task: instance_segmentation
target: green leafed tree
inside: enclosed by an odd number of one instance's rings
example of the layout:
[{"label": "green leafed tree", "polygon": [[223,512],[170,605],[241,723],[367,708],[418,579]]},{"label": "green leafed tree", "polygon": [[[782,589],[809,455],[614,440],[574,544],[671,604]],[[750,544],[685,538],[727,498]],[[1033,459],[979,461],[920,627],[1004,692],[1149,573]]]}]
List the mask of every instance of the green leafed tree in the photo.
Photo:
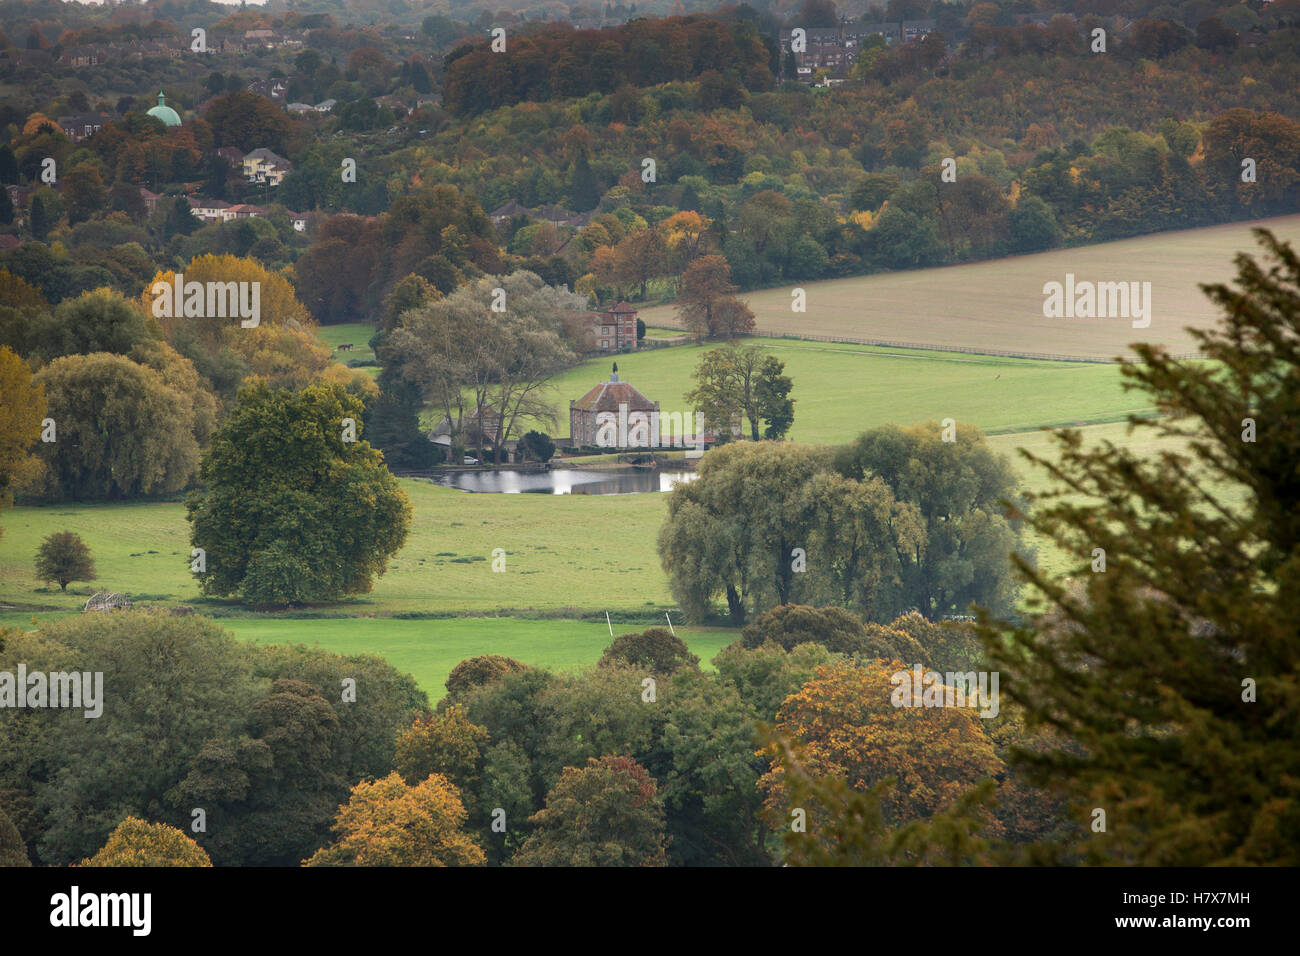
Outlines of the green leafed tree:
[{"label": "green leafed tree", "polygon": [[49,417],[55,419],[57,440],[40,446],[49,477],[49,494],[72,499],[118,499],[176,491],[186,486],[195,473],[199,462],[199,440],[203,432],[193,390],[186,387],[181,380],[121,355],[100,352],[87,355],[66,355],[50,363],[35,376],[47,396]]},{"label": "green leafed tree", "polygon": [[606,648],[599,662],[605,667],[617,661],[634,668],[646,668],[657,675],[671,674],[681,668],[698,666],[699,658],[690,652],[685,643],[667,628],[653,627],[644,631],[621,635]]},{"label": "green leafed tree", "polygon": [[1009,516],[1003,502],[1013,502],[1019,489],[1009,462],[986,444],[983,434],[975,426],[954,424],[950,436],[937,421],[904,427],[886,426],[871,430],[835,452],[834,468],[840,475],[857,480],[881,479],[898,501],[916,506],[924,531],[912,560],[899,569],[908,598],[895,614],[912,606],[930,619],[951,613],[967,613],[972,601],[1001,613],[1009,611],[1014,600],[1015,586],[1008,555],[1019,547],[1019,519]]},{"label": "green leafed tree", "polygon": [[362,403],[338,386],[312,385],[297,392],[253,384],[241,391],[236,407],[216,434],[201,468],[205,489],[187,503],[193,546],[204,550],[206,570],[200,573],[201,588],[209,595],[236,595],[255,605],[332,601],[344,595],[367,592],[405,541],[411,519],[411,505],[382,460],[382,455],[361,439]]},{"label": "green leafed tree", "polygon": [[58,583],[61,590],[66,590],[67,584],[76,581],[91,581],[97,577],[91,552],[79,536],[75,532],[65,531],[51,534],[45,538],[37,553],[35,567],[37,578]]},{"label": "green leafed tree", "polygon": [[[1078,431],[1058,432],[1059,461],[1030,457],[1055,480],[1029,511],[1029,525],[1075,559],[1068,578],[1016,561],[1030,585],[1031,614],[1016,626],[999,626],[986,614],[980,627],[1006,693],[1024,706],[1031,725],[1055,729],[1066,744],[1018,756],[1035,781],[1060,788],[1079,810],[1078,838],[1066,848],[1104,863],[1173,866],[1300,863],[1300,650],[1295,623],[1300,612],[1300,433],[1300,256],[1265,230],[1255,230],[1264,251],[1262,259],[1238,255],[1236,283],[1202,286],[1225,315],[1220,328],[1192,332],[1209,363],[1172,360],[1160,346],[1136,345],[1141,361],[1122,366],[1127,384],[1170,415],[1133,424],[1148,435],[1172,439],[1173,448],[1148,458],[1123,445],[1086,446]],[[1089,827],[1097,807],[1107,813],[1104,833]],[[1105,572],[1097,572],[1098,549],[1104,552]]]},{"label": "green leafed tree", "polygon": [[511,860],[513,866],[665,866],[665,813],[656,782],[636,760],[626,756],[605,756],[589,759],[583,768],[567,767],[547,796],[546,807],[530,819],[537,828]]}]

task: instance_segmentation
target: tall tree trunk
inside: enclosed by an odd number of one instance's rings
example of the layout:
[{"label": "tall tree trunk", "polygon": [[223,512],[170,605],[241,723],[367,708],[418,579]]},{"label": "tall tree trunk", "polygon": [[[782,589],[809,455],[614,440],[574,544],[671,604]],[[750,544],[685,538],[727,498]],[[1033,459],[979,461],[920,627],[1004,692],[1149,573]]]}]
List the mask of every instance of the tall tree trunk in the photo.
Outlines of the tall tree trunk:
[{"label": "tall tree trunk", "polygon": [[740,627],[744,625],[745,611],[742,599],[733,585],[729,584],[726,587],[726,596],[728,604],[729,613],[733,626]]}]

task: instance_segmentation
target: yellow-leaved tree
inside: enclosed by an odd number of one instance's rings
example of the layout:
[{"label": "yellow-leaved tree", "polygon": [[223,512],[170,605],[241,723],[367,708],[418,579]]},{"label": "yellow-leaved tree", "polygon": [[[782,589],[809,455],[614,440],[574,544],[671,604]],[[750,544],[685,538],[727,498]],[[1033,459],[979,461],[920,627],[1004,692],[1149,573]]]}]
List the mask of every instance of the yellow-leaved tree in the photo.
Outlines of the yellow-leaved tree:
[{"label": "yellow-leaved tree", "polygon": [[205,850],[181,830],[162,823],[151,824],[146,821],[128,816],[115,829],[104,846],[93,856],[83,861],[79,866],[90,867],[211,867],[212,863]]},{"label": "yellow-leaved tree", "polygon": [[[880,805],[884,825],[892,827],[927,818],[951,808],[980,782],[1001,772],[1003,766],[975,708],[959,706],[895,706],[891,698],[896,688],[890,677],[899,672],[911,672],[911,666],[897,661],[876,661],[822,666],[813,678],[785,700],[778,713],[776,736],[797,743],[801,765],[812,778],[839,778],[857,792],[865,792],[892,777],[894,786],[881,790]],[[785,779],[787,767],[771,749],[767,751],[773,758],[771,769],[758,783],[768,793],[765,805],[779,830],[790,829],[792,807]],[[815,836],[819,821],[810,810],[806,821],[807,833]]]},{"label": "yellow-leaved tree", "polygon": [[41,473],[41,460],[32,453],[33,446],[39,441],[42,419],[46,416],[47,406],[44,390],[40,384],[34,382],[32,373],[24,361],[7,346],[0,346],[0,508],[12,506],[14,492],[32,485]]},{"label": "yellow-leaved tree", "polygon": [[[146,285],[141,297],[145,307],[159,322],[168,343],[191,360],[216,392],[228,401],[247,378],[259,379],[274,387],[301,388],[314,380],[343,385],[351,392],[365,397],[376,389],[367,376],[332,362],[331,350],[318,339],[314,321],[287,278],[248,259],[227,254],[197,256],[181,269],[182,290],[200,282],[205,296],[201,315],[185,315],[184,298],[175,295],[177,273],[169,270],[157,273]],[[229,297],[215,296],[210,309],[206,295],[209,283],[220,284],[223,290],[236,282],[233,293],[242,297],[237,310]],[[248,305],[257,301],[256,325],[252,325]]]},{"label": "yellow-leaved tree", "polygon": [[482,865],[485,860],[485,853],[462,828],[467,815],[456,787],[440,774],[432,774],[415,786],[408,786],[396,771],[381,780],[360,782],[353,789],[348,803],[340,807],[334,828],[339,837],[335,843],[316,852],[303,866],[461,866]]}]

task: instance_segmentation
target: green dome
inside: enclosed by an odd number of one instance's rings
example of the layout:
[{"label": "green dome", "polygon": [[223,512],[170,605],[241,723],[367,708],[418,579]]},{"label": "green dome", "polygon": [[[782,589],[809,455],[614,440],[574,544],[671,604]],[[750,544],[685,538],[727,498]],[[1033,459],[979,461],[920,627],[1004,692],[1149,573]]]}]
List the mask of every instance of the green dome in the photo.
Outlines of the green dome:
[{"label": "green dome", "polygon": [[164,95],[161,91],[158,96],[158,105],[147,110],[147,115],[157,118],[167,126],[174,127],[182,125],[181,118],[175,110],[165,105],[165,99]]}]

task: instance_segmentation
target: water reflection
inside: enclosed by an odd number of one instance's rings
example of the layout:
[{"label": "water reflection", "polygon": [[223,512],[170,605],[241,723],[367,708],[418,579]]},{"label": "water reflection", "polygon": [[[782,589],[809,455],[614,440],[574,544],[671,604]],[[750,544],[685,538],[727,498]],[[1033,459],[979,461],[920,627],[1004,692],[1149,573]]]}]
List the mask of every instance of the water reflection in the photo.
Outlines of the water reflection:
[{"label": "water reflection", "polygon": [[514,493],[612,495],[667,491],[677,482],[695,480],[696,473],[688,471],[664,471],[645,469],[630,469],[614,471],[593,471],[573,469],[559,469],[539,472],[511,470],[460,472],[437,475],[433,480],[440,485],[474,493]]}]

